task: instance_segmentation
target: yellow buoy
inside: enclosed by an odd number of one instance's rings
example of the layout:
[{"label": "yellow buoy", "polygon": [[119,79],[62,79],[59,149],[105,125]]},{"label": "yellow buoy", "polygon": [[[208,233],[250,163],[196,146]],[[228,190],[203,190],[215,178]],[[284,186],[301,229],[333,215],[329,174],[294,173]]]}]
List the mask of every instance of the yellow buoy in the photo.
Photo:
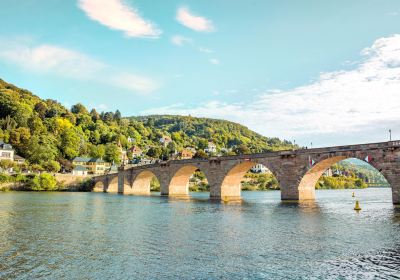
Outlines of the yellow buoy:
[{"label": "yellow buoy", "polygon": [[355,197],[355,193],[353,191],[352,193],[352,197]]},{"label": "yellow buoy", "polygon": [[359,202],[357,199],[355,205],[354,210],[359,211],[361,210],[361,208],[359,204]]}]

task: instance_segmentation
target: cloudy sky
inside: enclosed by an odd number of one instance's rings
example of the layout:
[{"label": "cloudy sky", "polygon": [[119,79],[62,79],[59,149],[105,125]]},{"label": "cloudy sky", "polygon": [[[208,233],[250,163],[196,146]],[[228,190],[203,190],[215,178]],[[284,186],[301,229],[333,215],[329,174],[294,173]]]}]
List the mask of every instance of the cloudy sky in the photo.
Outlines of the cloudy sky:
[{"label": "cloudy sky", "polygon": [[256,0],[182,0],[1,0],[0,19],[0,78],[32,91],[41,97],[56,99],[68,106],[79,102],[102,111],[119,109],[125,116],[168,113],[218,118],[239,122],[264,135],[284,138],[305,146],[320,146],[385,141],[389,138],[388,130],[393,129],[392,137],[400,140],[400,2],[396,0],[340,0],[332,1],[306,0],[282,0],[278,1]]}]

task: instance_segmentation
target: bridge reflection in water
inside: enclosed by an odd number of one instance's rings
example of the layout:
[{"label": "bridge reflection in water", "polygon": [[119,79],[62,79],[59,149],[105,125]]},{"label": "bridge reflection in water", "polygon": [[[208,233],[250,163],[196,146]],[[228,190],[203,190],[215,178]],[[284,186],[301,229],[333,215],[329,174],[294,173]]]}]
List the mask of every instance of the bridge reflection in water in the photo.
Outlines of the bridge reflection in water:
[{"label": "bridge reflection in water", "polygon": [[210,199],[226,201],[239,201],[241,197],[241,183],[248,170],[257,164],[261,164],[268,168],[276,178],[280,186],[281,192],[281,200],[286,201],[306,201],[315,199],[315,186],[318,180],[327,169],[334,164],[345,159],[353,158],[367,161],[372,166],[378,170],[386,179],[392,188],[392,200],[394,204],[400,204],[400,140],[388,142],[319,148],[283,151],[246,155],[219,157],[213,157],[206,159],[177,160],[158,163],[150,165],[131,167],[127,166],[120,168],[118,173],[95,177],[94,179],[95,184],[94,191],[140,195],[150,195],[150,184],[153,177],[157,178],[160,184],[161,196],[174,196],[187,199],[189,192],[189,181],[194,172],[199,170],[204,173],[210,186]]}]

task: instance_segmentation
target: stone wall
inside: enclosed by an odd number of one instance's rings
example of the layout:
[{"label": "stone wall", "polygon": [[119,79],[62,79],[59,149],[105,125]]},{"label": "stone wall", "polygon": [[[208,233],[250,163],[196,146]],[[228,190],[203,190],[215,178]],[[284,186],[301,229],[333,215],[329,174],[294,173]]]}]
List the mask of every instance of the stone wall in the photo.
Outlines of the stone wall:
[{"label": "stone wall", "polygon": [[63,174],[55,174],[54,176],[58,183],[68,189],[69,189],[73,190],[78,188],[80,184],[81,183],[86,180],[91,178],[93,176],[87,175],[81,175]]}]

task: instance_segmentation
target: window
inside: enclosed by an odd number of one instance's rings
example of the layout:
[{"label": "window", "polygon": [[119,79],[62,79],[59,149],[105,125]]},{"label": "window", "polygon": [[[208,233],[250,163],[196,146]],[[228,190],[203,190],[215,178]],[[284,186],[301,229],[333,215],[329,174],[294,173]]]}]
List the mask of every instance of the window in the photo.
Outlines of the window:
[{"label": "window", "polygon": [[2,155],[0,155],[4,158],[11,158],[11,153],[9,152],[2,152]]}]

